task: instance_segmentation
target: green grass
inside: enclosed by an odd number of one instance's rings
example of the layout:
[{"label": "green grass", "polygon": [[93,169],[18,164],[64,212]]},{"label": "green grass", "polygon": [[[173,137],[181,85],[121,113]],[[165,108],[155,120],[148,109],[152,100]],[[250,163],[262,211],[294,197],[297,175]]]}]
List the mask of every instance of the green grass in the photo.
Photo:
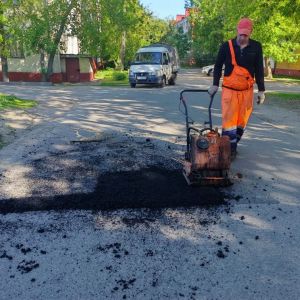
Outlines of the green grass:
[{"label": "green grass", "polygon": [[10,95],[0,94],[0,110],[9,109],[9,108],[18,109],[26,109],[31,108],[37,105],[37,102],[33,100],[27,100],[21,99],[13,95]]},{"label": "green grass", "polygon": [[126,71],[119,71],[112,69],[106,69],[108,70],[103,70],[99,71],[95,74],[95,78],[101,80],[101,83],[99,83],[103,86],[127,86],[129,85],[128,76],[128,72]]},{"label": "green grass", "polygon": [[284,100],[295,101],[300,101],[300,93],[290,93],[274,92],[267,92],[267,97],[276,98]]},{"label": "green grass", "polygon": [[285,81],[289,82],[300,83],[300,78],[298,77],[293,76],[281,75],[273,75],[273,80],[276,81]]},{"label": "green grass", "polygon": [[300,93],[292,93],[272,92],[267,92],[266,95],[266,103],[280,107],[281,107],[294,112],[298,114],[300,114]]}]

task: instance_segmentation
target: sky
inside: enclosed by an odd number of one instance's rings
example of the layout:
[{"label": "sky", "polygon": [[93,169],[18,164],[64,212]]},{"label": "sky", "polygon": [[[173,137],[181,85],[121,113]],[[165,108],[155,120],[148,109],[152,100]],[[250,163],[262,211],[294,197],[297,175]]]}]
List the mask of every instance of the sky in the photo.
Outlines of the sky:
[{"label": "sky", "polygon": [[183,0],[140,0],[141,5],[142,4],[151,10],[154,14],[154,16],[156,16],[163,19],[168,18],[175,19],[176,15],[179,14],[184,14],[185,10],[184,7],[185,1]]}]

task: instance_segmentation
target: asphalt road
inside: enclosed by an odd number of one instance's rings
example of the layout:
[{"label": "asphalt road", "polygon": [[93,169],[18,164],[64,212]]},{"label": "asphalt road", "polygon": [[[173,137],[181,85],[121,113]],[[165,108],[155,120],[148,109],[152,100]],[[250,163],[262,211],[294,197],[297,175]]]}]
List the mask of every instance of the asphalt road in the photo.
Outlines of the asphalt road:
[{"label": "asphalt road", "polygon": [[[256,107],[239,150],[239,154],[230,171],[235,184],[226,190],[226,205],[216,205],[210,208],[194,206],[153,210],[139,208],[102,211],[77,210],[12,213],[0,215],[0,299],[9,299],[131,299],[297,299],[300,295],[299,231],[300,201],[299,193],[300,181],[299,160],[300,156],[299,113],[267,104]],[[180,90],[188,88],[208,88],[212,78],[199,76],[198,70],[183,71],[177,85],[161,88],[140,86],[136,89],[87,86],[0,86],[0,91],[39,100],[40,105],[29,113],[35,117],[33,126],[24,131],[14,142],[0,151],[0,205],[10,200],[22,202],[34,197],[40,201],[80,193],[91,193],[96,189],[99,174],[121,171],[134,171],[153,165],[175,170],[184,151],[184,117],[178,110]],[[201,125],[207,118],[208,96],[195,94],[187,98],[191,108],[191,117]],[[267,90],[300,91],[299,85],[267,83]],[[213,104],[213,123],[220,127],[220,97],[218,93]]]}]

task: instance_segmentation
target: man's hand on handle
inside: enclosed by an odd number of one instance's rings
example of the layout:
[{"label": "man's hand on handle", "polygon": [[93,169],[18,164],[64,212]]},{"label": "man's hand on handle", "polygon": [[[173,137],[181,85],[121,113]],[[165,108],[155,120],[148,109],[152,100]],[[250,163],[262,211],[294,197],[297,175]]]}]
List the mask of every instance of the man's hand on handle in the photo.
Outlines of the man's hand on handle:
[{"label": "man's hand on handle", "polygon": [[259,91],[257,95],[257,104],[263,104],[265,100],[265,93],[263,91]]},{"label": "man's hand on handle", "polygon": [[212,96],[217,92],[219,87],[215,85],[211,86],[210,86],[208,90],[208,93]]}]

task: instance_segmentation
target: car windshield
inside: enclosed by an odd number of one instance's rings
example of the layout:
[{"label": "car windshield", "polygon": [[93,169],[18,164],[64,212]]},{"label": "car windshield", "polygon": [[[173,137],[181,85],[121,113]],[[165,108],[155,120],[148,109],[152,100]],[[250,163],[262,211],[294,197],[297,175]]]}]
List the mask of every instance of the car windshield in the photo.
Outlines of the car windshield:
[{"label": "car windshield", "polygon": [[140,52],[142,53],[137,53],[135,59],[134,64],[161,64],[161,56],[162,56],[160,52]]}]

